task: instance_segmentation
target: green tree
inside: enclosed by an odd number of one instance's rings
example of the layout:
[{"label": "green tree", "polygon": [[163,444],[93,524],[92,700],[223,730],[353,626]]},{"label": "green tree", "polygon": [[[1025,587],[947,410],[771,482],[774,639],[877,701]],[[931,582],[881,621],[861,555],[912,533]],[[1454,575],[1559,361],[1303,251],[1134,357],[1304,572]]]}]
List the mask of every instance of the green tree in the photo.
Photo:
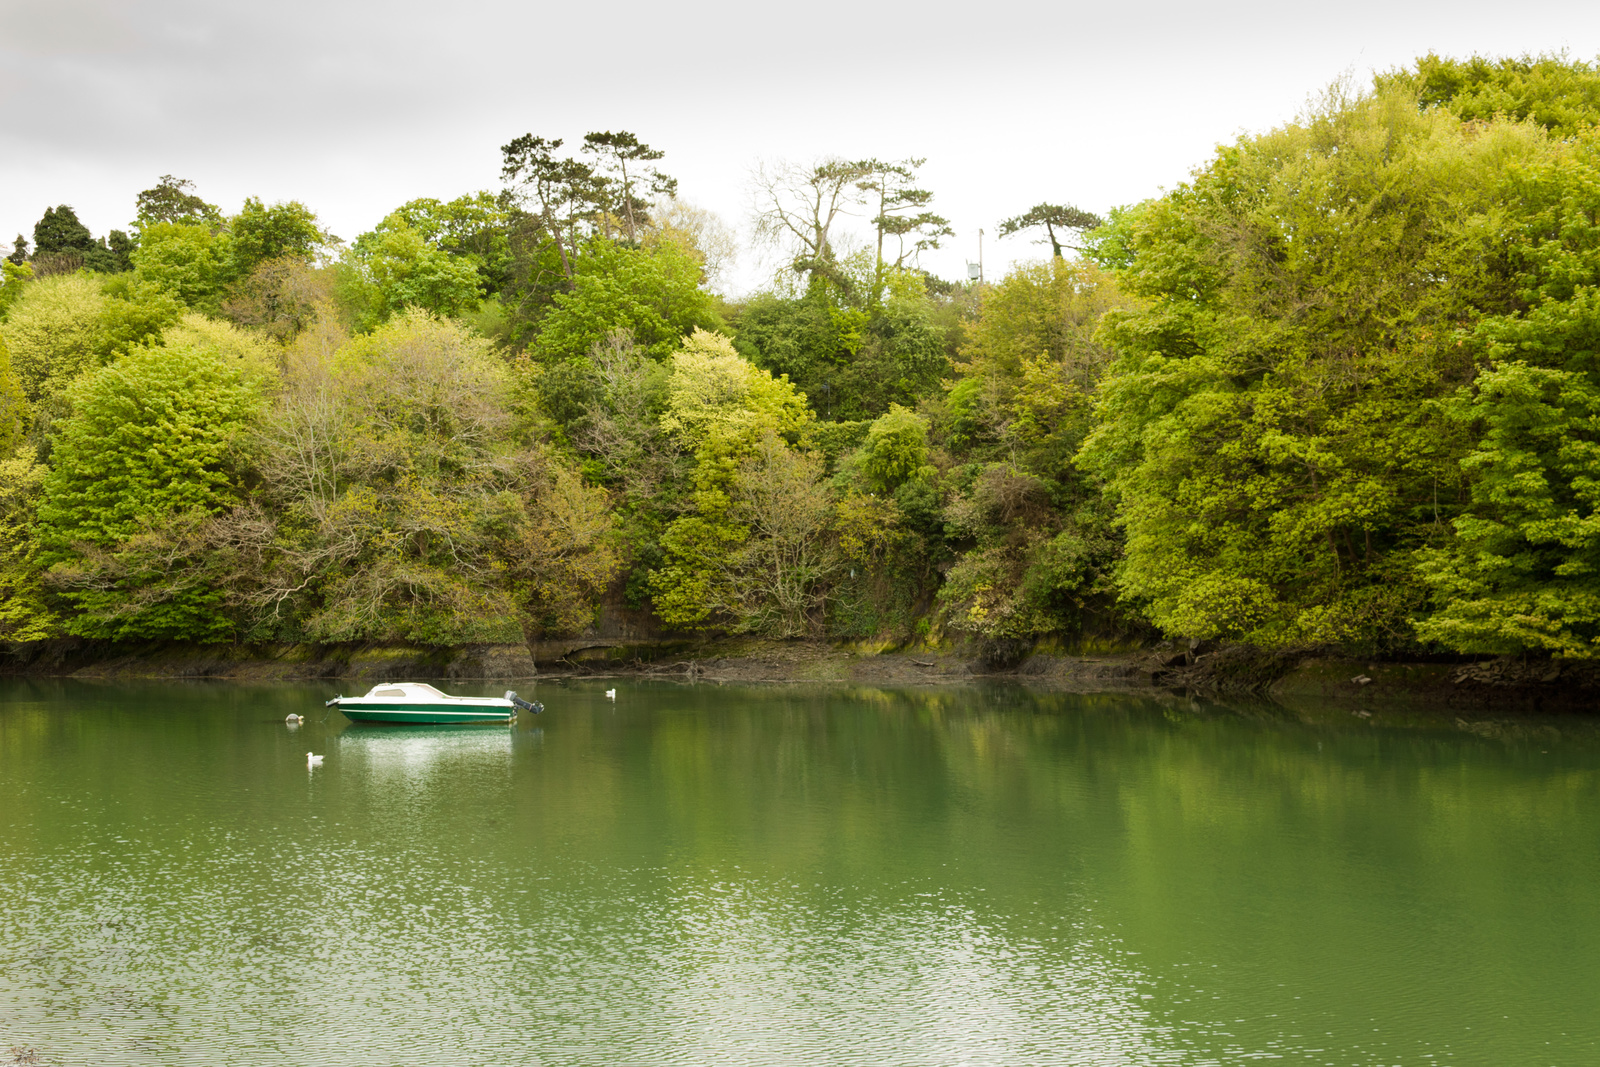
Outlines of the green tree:
[{"label": "green tree", "polygon": [[240,599],[251,605],[250,632],[324,641],[403,640],[443,646],[468,641],[515,639],[531,605],[517,602],[518,583],[532,580],[526,568],[515,581],[506,570],[530,514],[513,449],[504,366],[470,330],[411,308],[328,354],[304,337],[291,356],[287,381],[268,416],[253,454],[278,518],[268,531],[265,571]]},{"label": "green tree", "polygon": [[60,426],[38,513],[42,562],[51,567],[49,581],[76,610],[65,627],[80,636],[120,639],[162,638],[220,640],[229,637],[234,626],[223,609],[224,592],[201,583],[155,586],[145,567],[127,567],[126,549],[161,525],[217,513],[232,504],[237,497],[235,446],[259,414],[261,401],[259,387],[239,364],[206,347],[185,346],[134,349],[115,363],[84,376],[71,390],[72,413]]},{"label": "green tree", "polygon": [[481,191],[444,202],[431,198],[412,200],[400,206],[375,228],[375,233],[390,228],[408,227],[418,233],[428,245],[471,262],[479,271],[486,292],[498,292],[510,282],[513,268],[510,240],[512,211],[502,199],[488,192]]},{"label": "green tree", "polygon": [[898,405],[892,405],[889,412],[872,422],[863,448],[865,477],[876,492],[890,494],[928,467],[929,454],[928,423],[926,418]]},{"label": "green tree", "polygon": [[1104,220],[1098,216],[1070,205],[1058,205],[1047,203],[1039,203],[1021,215],[1005,219],[1000,223],[998,235],[1002,238],[1042,227],[1046,233],[1046,239],[1051,246],[1053,256],[1058,259],[1063,257],[1063,245],[1057,231],[1083,233],[1104,224]]},{"label": "green tree", "polygon": [[49,604],[49,594],[42,581],[42,567],[38,558],[36,510],[47,468],[37,461],[31,449],[24,448],[11,455],[0,449],[0,641],[17,642],[40,640],[58,635],[59,619]]},{"label": "green tree", "polygon": [[1587,658],[1600,655],[1600,587],[1596,586],[1595,493],[1593,478],[1600,395],[1600,212],[1600,145],[1592,134],[1564,141],[1553,153],[1504,168],[1498,196],[1508,207],[1500,238],[1514,272],[1510,306],[1482,317],[1457,340],[1484,370],[1440,406],[1450,428],[1472,444],[1460,463],[1470,499],[1453,514],[1454,538],[1419,553],[1419,571],[1433,593],[1433,611],[1418,620],[1417,633],[1446,647],[1469,652],[1538,653]]},{"label": "green tree", "polygon": [[48,431],[50,419],[64,410],[59,403],[70,383],[88,370],[108,362],[133,346],[159,339],[162,331],[178,319],[182,309],[175,299],[157,287],[122,276],[103,280],[81,275],[59,275],[28,282],[0,328],[0,339],[8,349],[19,386],[44,423],[35,427],[36,434]]},{"label": "green tree", "polygon": [[26,263],[14,263],[9,260],[0,261],[0,322],[8,315],[10,309],[20,298],[26,289],[26,283],[33,278],[32,267]]},{"label": "green tree", "polygon": [[0,331],[0,458],[8,457],[22,440],[29,421],[29,406],[22,389],[13,370],[3,331]]},{"label": "green tree", "polygon": [[585,235],[593,231],[596,215],[602,212],[608,202],[607,181],[590,166],[578,160],[556,156],[564,141],[525,134],[502,146],[502,177],[512,201],[525,206],[526,214],[536,220],[543,234],[556,247],[566,278],[573,278],[579,243]]},{"label": "green tree", "polygon": [[1389,72],[1375,79],[1379,89],[1415,92],[1420,107],[1442,107],[1469,121],[1487,121],[1499,118],[1533,121],[1563,138],[1589,131],[1600,119],[1600,72],[1593,64],[1550,55],[1498,59],[1476,56],[1464,60],[1450,59],[1431,53],[1419,59],[1413,67]]},{"label": "green tree", "polygon": [[83,256],[95,250],[96,244],[88,228],[82,224],[71,207],[64,204],[46,211],[34,228],[34,256],[67,253]]},{"label": "green tree", "polygon": [[1089,263],[1058,258],[1018,267],[982,294],[977,315],[968,328],[960,352],[964,362],[957,367],[972,385],[955,404],[960,415],[984,438],[1001,442],[1036,441],[1049,434],[1067,389],[1089,395],[1111,362],[1112,352],[1093,338],[1105,313],[1128,304],[1110,275]]},{"label": "green tree", "polygon": [[1108,313],[1100,336],[1118,355],[1098,397],[1099,424],[1081,460],[1115,492],[1127,538],[1120,588],[1168,633],[1282,643],[1332,641],[1394,646],[1411,640],[1410,616],[1428,596],[1413,569],[1413,553],[1442,534],[1463,498],[1459,462],[1465,444],[1434,406],[1473,373],[1472,354],[1456,331],[1478,315],[1504,309],[1510,296],[1497,231],[1504,169],[1551,151],[1542,130],[1501,121],[1468,127],[1448,112],[1420,110],[1412,92],[1390,89],[1359,97],[1334,96],[1295,124],[1224,147],[1190,184],[1119,219],[1120,284],[1141,302],[1137,308]]},{"label": "green tree", "polygon": [[515,588],[524,634],[530,642],[550,636],[582,633],[593,625],[596,606],[619,571],[620,559],[613,542],[614,521],[604,489],[585,485],[579,472],[535,451],[520,456],[522,492],[518,496],[516,513],[500,543],[507,577]]},{"label": "green tree", "polygon": [[218,311],[224,291],[234,277],[234,261],[231,237],[206,225],[172,222],[153,222],[142,230],[138,246],[131,256],[137,278],[158,285],[174,294],[189,308],[210,313]]},{"label": "green tree", "polygon": [[110,274],[121,273],[132,270],[132,253],[137,244],[126,232],[119,230],[111,230],[108,236],[86,259],[86,264],[91,269]]},{"label": "green tree", "polygon": [[346,259],[345,301],[356,309],[358,321],[365,328],[385,321],[403,309],[413,308],[451,318],[478,308],[482,300],[482,279],[476,266],[469,260],[452,255],[428,243],[423,234],[400,221],[387,221],[383,227],[358,239]]},{"label": "green tree", "polygon": [[725,330],[713,296],[699,287],[700,265],[683,246],[667,241],[651,249],[633,249],[597,238],[587,243],[576,262],[571,291],[554,295],[552,308],[543,318],[531,350],[536,359],[546,363],[581,358],[616,329],[629,331],[635,343],[657,358],[665,358],[696,330]]},{"label": "green tree", "polygon": [[[942,238],[955,235],[947,219],[926,210],[933,200],[933,192],[916,187],[917,173],[926,161],[925,157],[896,161],[864,160],[857,164],[861,174],[856,183],[874,213],[870,221],[876,236],[875,298],[881,293],[888,270],[900,271],[915,265],[921,253],[938,249]],[[892,238],[895,243],[892,260],[886,254],[886,242]]]},{"label": "green tree", "polygon": [[82,275],[59,275],[31,281],[0,328],[0,336],[8,351],[16,378],[26,399],[32,403],[61,394],[75,378],[110,355],[104,316],[110,303],[98,281]]},{"label": "green tree", "polygon": [[673,521],[662,535],[664,563],[650,578],[656,613],[671,626],[739,625],[750,618],[739,583],[739,568],[735,563],[752,539],[750,517],[736,509],[740,465],[770,450],[769,438],[797,435],[813,419],[803,397],[786,379],[774,378],[742,358],[725,337],[697,330],[673,356],[667,410],[661,420],[664,429],[695,457],[691,512]]},{"label": "green tree", "polygon": [[[651,164],[664,158],[665,153],[639,141],[636,135],[627,131],[586,133],[581,151],[595,155],[605,173],[610,174],[608,193],[615,193],[606,197],[606,210],[621,217],[629,243],[638,243],[640,228],[648,223],[647,198],[675,196],[677,189],[677,180],[661,172]],[[629,173],[629,164],[634,166],[633,174]]]},{"label": "green tree", "polygon": [[215,229],[221,229],[223,218],[220,210],[194,193],[194,182],[169,175],[161,176],[156,186],[137,193],[135,230],[142,235],[144,229],[155,223],[172,223],[202,225]]},{"label": "green tree", "polygon": [[950,320],[937,300],[929,296],[922,273],[890,267],[882,273],[879,297],[868,304],[850,303],[844,293],[869,294],[880,285],[873,253],[865,250],[834,264],[837,272],[847,283],[843,290],[817,279],[796,297],[760,293],[737,312],[737,348],[751,360],[770,372],[786,374],[808,395],[820,415],[831,420],[871,419],[885,412],[893,402],[908,405],[939,391],[939,382],[950,373]]},{"label": "green tree", "polygon": [[1452,419],[1486,432],[1462,465],[1472,476],[1471,506],[1454,520],[1456,536],[1447,546],[1424,550],[1419,559],[1421,573],[1437,595],[1439,608],[1417,624],[1419,635],[1453,649],[1474,653],[1514,654],[1532,651],[1579,658],[1600,657],[1600,483],[1593,474],[1600,469],[1600,390],[1585,373],[1534,368],[1518,360],[1480,375],[1472,394],[1450,400],[1447,409]]},{"label": "green tree", "polygon": [[294,201],[265,205],[257,197],[246,198],[240,212],[228,220],[227,230],[231,238],[229,249],[232,259],[228,267],[231,278],[244,277],[263,261],[288,256],[307,261],[313,260],[326,248],[339,240],[319,227],[316,215],[302,203]]}]

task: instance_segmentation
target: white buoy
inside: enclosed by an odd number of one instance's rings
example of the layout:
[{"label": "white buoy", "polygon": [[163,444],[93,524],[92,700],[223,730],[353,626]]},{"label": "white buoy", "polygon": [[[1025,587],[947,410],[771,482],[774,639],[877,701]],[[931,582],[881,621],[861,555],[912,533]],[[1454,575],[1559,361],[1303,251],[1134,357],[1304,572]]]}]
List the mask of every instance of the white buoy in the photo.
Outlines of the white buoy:
[{"label": "white buoy", "polygon": [[290,713],[286,718],[285,722],[289,725],[298,725],[304,721],[303,717],[297,714]]},{"label": "white buoy", "polygon": [[606,691],[605,692],[605,696],[610,699],[615,700],[616,696],[616,689],[611,689]]},{"label": "white buoy", "polygon": [[307,756],[307,765],[313,767],[321,764],[324,760],[324,756],[314,754],[308,751]]}]

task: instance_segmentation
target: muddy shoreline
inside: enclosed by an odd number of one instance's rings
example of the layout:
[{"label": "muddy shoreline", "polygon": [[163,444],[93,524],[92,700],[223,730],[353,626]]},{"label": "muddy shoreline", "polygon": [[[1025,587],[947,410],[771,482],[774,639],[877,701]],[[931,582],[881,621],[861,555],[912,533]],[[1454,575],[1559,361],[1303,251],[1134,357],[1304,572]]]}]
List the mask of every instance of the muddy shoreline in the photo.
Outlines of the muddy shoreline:
[{"label": "muddy shoreline", "polygon": [[92,679],[210,679],[240,682],[317,681],[370,684],[404,677],[458,682],[549,681],[587,677],[633,677],[711,683],[787,683],[912,686],[1005,682],[1080,692],[1125,691],[1259,699],[1282,703],[1331,703],[1352,711],[1403,704],[1510,714],[1567,714],[1600,712],[1600,665],[1517,659],[1372,661],[1316,650],[1285,651],[1173,641],[1135,652],[1105,655],[1070,655],[1036,651],[999,663],[975,649],[886,649],[801,641],[723,640],[565,641],[534,645],[478,645],[444,648],[379,645],[204,645],[165,643],[121,644],[68,640],[0,648],[0,676]]}]

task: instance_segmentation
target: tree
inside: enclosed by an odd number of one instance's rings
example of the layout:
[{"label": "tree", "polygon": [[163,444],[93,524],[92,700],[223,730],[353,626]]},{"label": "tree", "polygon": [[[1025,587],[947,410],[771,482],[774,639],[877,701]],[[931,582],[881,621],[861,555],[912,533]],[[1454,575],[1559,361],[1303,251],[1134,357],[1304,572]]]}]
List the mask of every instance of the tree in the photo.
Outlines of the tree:
[{"label": "tree", "polygon": [[1497,202],[1508,207],[1493,234],[1513,272],[1505,285],[1515,297],[1458,332],[1455,342],[1474,357],[1480,372],[1438,405],[1452,436],[1466,444],[1458,477],[1468,496],[1457,508],[1442,511],[1455,536],[1427,544],[1417,554],[1417,570],[1432,594],[1431,610],[1417,618],[1417,634],[1451,649],[1476,653],[1548,654],[1561,657],[1600,658],[1600,551],[1594,471],[1600,442],[1600,228],[1600,153],[1591,137],[1565,139],[1551,152],[1511,163],[1498,174]]},{"label": "tree", "polygon": [[[34,228],[35,240],[34,258],[41,274],[67,273],[82,267],[102,273],[117,273],[131,269],[130,255],[134,242],[122,230],[112,230],[109,237],[96,240],[80,221],[70,206],[62,205],[48,210]],[[20,234],[12,259],[19,264],[26,256],[26,243]]]},{"label": "tree", "polygon": [[46,211],[34,228],[35,256],[65,253],[72,253],[82,256],[92,251],[96,244],[88,228],[81,223],[71,207],[64,204]]},{"label": "tree", "polygon": [[0,323],[4,320],[11,308],[27,290],[27,282],[33,278],[33,270],[29,263],[14,263],[8,260],[0,260]]},{"label": "tree", "polygon": [[827,599],[826,582],[838,571],[841,561],[832,537],[834,498],[823,478],[824,468],[820,455],[795,451],[779,435],[763,434],[740,463],[732,480],[728,517],[746,531],[742,543],[724,564],[729,578],[723,585],[738,597],[722,608],[735,619],[734,630],[778,638],[799,636],[819,629]]},{"label": "tree", "polygon": [[216,206],[206,202],[193,192],[194,182],[169,175],[161,176],[156,186],[137,194],[135,229],[141,234],[146,227],[156,223],[175,223],[201,225],[217,230],[223,223],[222,214]]},{"label": "tree", "polygon": [[481,191],[444,202],[429,197],[413,200],[400,206],[375,227],[375,233],[387,228],[405,226],[417,232],[427,244],[451,255],[468,260],[478,269],[487,292],[498,292],[511,281],[512,259],[510,244],[511,209],[502,199],[491,193]]},{"label": "tree", "polygon": [[209,226],[175,222],[151,222],[142,230],[138,247],[132,256],[136,277],[154,283],[174,294],[189,308],[209,312],[217,311],[226,288],[234,280],[234,261],[231,236],[213,231]]},{"label": "tree", "polygon": [[808,166],[784,162],[760,165],[753,177],[755,201],[755,235],[757,240],[783,250],[789,257],[788,269],[800,276],[822,278],[854,296],[854,285],[839,267],[835,244],[835,228],[841,217],[851,215],[862,206],[860,183],[870,174],[867,164],[830,157]]},{"label": "tree", "polygon": [[823,418],[840,418],[839,409],[849,410],[851,398],[839,391],[839,376],[853,355],[846,343],[851,324],[821,287],[790,299],[771,293],[757,293],[742,306],[735,321],[735,347],[754,364],[774,374],[786,376],[807,394]]},{"label": "tree", "polygon": [[1600,486],[1593,474],[1600,466],[1600,389],[1585,373],[1536,368],[1517,360],[1494,368],[1479,377],[1471,393],[1446,402],[1450,418],[1486,432],[1462,464],[1473,476],[1470,507],[1453,521],[1456,536],[1449,544],[1419,553],[1420,572],[1436,594],[1438,609],[1416,623],[1419,636],[1470,653],[1517,654],[1531,651],[1575,658],[1600,658]]},{"label": "tree", "polygon": [[287,255],[261,261],[247,276],[237,280],[229,286],[220,310],[235,324],[255,329],[279,341],[289,341],[305,329],[320,315],[333,313],[336,278],[335,271],[314,268],[299,256]]},{"label": "tree", "polygon": [[0,328],[0,339],[8,350],[12,367],[23,394],[31,404],[60,395],[76,377],[110,356],[104,317],[109,302],[97,280],[77,275],[58,275],[30,282]]},{"label": "tree", "polygon": [[29,255],[29,243],[26,237],[19,233],[14,241],[12,251],[6,258],[7,262],[19,266],[23,265],[27,260]]},{"label": "tree", "polygon": [[69,631],[86,637],[224,640],[233,628],[223,609],[224,593],[201,582],[158,588],[139,578],[146,568],[129,568],[118,553],[165,524],[189,522],[225,509],[236,499],[234,447],[260,412],[260,388],[242,366],[207,347],[182,346],[134,349],[113,364],[90,373],[71,389],[72,415],[61,423],[38,511],[42,562],[51,568],[49,580],[78,611],[65,623]]},{"label": "tree", "polygon": [[586,362],[586,371],[594,388],[578,417],[564,420],[572,445],[591,462],[587,466],[595,479],[616,489],[623,509],[632,513],[655,506],[679,471],[679,454],[659,421],[665,410],[670,370],[637,345],[627,330],[616,330],[590,349]]},{"label": "tree", "polygon": [[584,485],[580,473],[539,453],[525,453],[520,459],[522,469],[520,507],[511,535],[502,542],[507,574],[516,587],[524,633],[530,642],[549,636],[583,633],[594,621],[595,606],[619,570],[620,561],[612,541],[613,525],[605,490]]},{"label": "tree", "polygon": [[569,292],[556,294],[529,351],[542,363],[581,358],[615,330],[628,330],[634,342],[658,358],[665,358],[693,331],[725,329],[712,296],[699,288],[700,266],[683,247],[668,242],[647,250],[625,247],[596,238],[584,246],[575,267]]},{"label": "tree", "polygon": [[265,260],[289,256],[310,262],[339,239],[321,229],[314,213],[302,203],[295,201],[265,205],[257,197],[246,198],[240,212],[228,220],[232,261],[229,267],[232,277],[243,277]]},{"label": "tree", "polygon": [[1081,397],[1090,394],[1113,358],[1111,350],[1093,339],[1104,313],[1127,304],[1110,275],[1091,264],[1056,257],[1044,263],[1019,266],[982,294],[975,319],[968,327],[960,352],[965,362],[957,367],[974,388],[965,392],[957,407],[961,418],[975,420],[972,428],[991,440],[1013,442],[1051,430],[1051,417],[1041,412],[1062,389],[1076,390]]},{"label": "tree", "polygon": [[1054,257],[1063,258],[1063,244],[1056,230],[1080,233],[1101,226],[1105,222],[1101,217],[1070,205],[1056,205],[1048,203],[1040,203],[1023,214],[1000,222],[998,234],[1002,239],[1016,233],[1043,227]]},{"label": "tree", "polygon": [[122,273],[132,269],[132,253],[137,244],[128,234],[121,230],[111,230],[108,236],[89,258],[88,263],[91,268],[107,273]]},{"label": "tree", "polygon": [[[606,173],[615,173],[609,183],[617,190],[607,207],[621,214],[629,243],[637,243],[640,227],[648,222],[646,206],[651,198],[676,196],[677,180],[648,165],[663,158],[665,153],[639,141],[636,135],[627,131],[586,133],[581,151],[595,155]],[[634,173],[630,176],[628,169],[630,163],[634,164]]]},{"label": "tree", "polygon": [[252,608],[251,632],[325,641],[402,640],[445,646],[466,641],[516,639],[520,609],[506,571],[507,551],[525,517],[517,463],[510,449],[504,366],[470,330],[417,309],[405,309],[369,334],[356,337],[330,354],[310,332],[297,340],[284,389],[266,419],[258,449],[259,467],[277,514],[263,575],[241,598]]},{"label": "tree", "polygon": [[1393,648],[1413,640],[1409,620],[1429,596],[1414,569],[1414,552],[1445,533],[1464,498],[1460,461],[1466,442],[1436,406],[1475,372],[1461,326],[1514,300],[1499,232],[1505,173],[1551,151],[1542,129],[1499,121],[1468,128],[1447,111],[1419,111],[1411,92],[1391,89],[1355,98],[1336,93],[1297,123],[1223,147],[1192,182],[1122,218],[1120,284],[1139,304],[1107,314],[1098,337],[1118,353],[1097,404],[1100,421],[1079,459],[1114,492],[1128,539],[1119,585],[1168,634],[1238,638],[1269,644],[1349,641]]},{"label": "tree", "polygon": [[403,309],[414,308],[450,318],[479,307],[482,299],[482,279],[475,265],[429,244],[419,232],[402,223],[393,222],[358,239],[346,257],[345,266],[350,273],[345,295],[347,301],[355,305],[363,327],[383,322]]},{"label": "tree", "polygon": [[1463,60],[1449,59],[1430,53],[1417,61],[1413,69],[1394,70],[1374,79],[1380,90],[1413,91],[1420,107],[1442,107],[1469,121],[1482,122],[1501,117],[1535,122],[1559,137],[1570,137],[1592,129],[1600,119],[1600,70],[1590,63],[1549,55],[1498,59],[1476,56]]},{"label": "tree", "polygon": [[741,463],[755,456],[767,438],[798,434],[812,418],[803,398],[787,380],[775,379],[740,357],[726,338],[697,330],[673,357],[673,370],[668,385],[668,406],[660,424],[695,458],[692,512],[674,520],[662,535],[663,565],[649,576],[656,613],[671,626],[705,626],[718,619],[737,626],[744,617],[736,567],[730,564],[752,537],[746,516],[732,513],[734,484]]},{"label": "tree", "polygon": [[29,405],[14,371],[3,334],[0,332],[0,458],[8,457],[21,442],[29,422]]},{"label": "tree", "polygon": [[652,206],[648,222],[641,226],[640,241],[645,248],[654,248],[666,242],[673,242],[692,251],[702,266],[701,285],[714,289],[720,283],[737,258],[738,244],[736,233],[714,212],[680,199],[667,198],[657,202]]},{"label": "tree", "polygon": [[[917,172],[926,162],[925,158],[912,158],[894,162],[886,162],[873,159],[856,164],[862,172],[856,186],[865,194],[876,213],[871,220],[876,236],[877,279],[881,290],[882,278],[887,269],[904,270],[909,259],[913,267],[922,252],[939,249],[941,238],[955,235],[948,220],[924,209],[932,202],[933,193],[915,187]],[[885,256],[885,241],[891,237],[896,240],[896,248],[892,262]]]},{"label": "tree", "polygon": [[1003,658],[1023,642],[1048,634],[1070,640],[1086,633],[1107,636],[1126,631],[1130,621],[1112,608],[1116,596],[1110,578],[1121,548],[1100,480],[1078,466],[1078,454],[1093,425],[1096,395],[1113,353],[1093,338],[1106,312],[1126,305],[1111,276],[1089,264],[1053,258],[1043,263],[1021,266],[983,291],[961,348],[961,375],[934,410],[945,445],[959,450],[966,464],[940,485],[929,478],[913,480],[895,493],[905,512],[913,514],[936,488],[944,490],[940,529],[957,553],[937,596],[945,626],[988,643],[990,653]]},{"label": "tree", "polygon": [[502,177],[509,191],[521,202],[531,205],[533,214],[559,251],[564,273],[569,280],[574,276],[574,263],[585,220],[591,220],[606,204],[606,180],[587,165],[577,160],[555,156],[564,141],[525,134],[502,146]]},{"label": "tree", "polygon": [[49,604],[49,595],[41,580],[42,570],[38,557],[36,509],[47,468],[37,460],[31,449],[24,448],[11,455],[0,449],[0,641],[17,642],[39,640],[57,635],[59,620]]},{"label": "tree", "polygon": [[864,447],[864,472],[874,491],[890,495],[903,484],[923,471],[928,466],[928,424],[926,418],[898,405],[891,405],[890,410],[871,424]]}]

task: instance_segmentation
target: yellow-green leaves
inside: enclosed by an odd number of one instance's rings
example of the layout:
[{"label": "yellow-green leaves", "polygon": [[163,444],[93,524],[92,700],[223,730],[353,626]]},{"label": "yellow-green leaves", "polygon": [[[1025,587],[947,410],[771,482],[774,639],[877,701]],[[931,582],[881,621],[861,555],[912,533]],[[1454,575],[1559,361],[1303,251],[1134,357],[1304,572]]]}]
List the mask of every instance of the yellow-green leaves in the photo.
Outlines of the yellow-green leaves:
[{"label": "yellow-green leaves", "polygon": [[88,637],[223,639],[232,629],[222,610],[223,592],[193,573],[174,582],[161,579],[172,560],[212,554],[198,527],[237,501],[238,444],[261,410],[259,379],[211,347],[188,344],[134,349],[114,363],[81,377],[67,392],[73,414],[60,422],[38,512],[40,560],[53,566],[50,580],[80,610],[68,621],[68,630]]},{"label": "yellow-green leaves", "polygon": [[21,642],[48,638],[58,634],[59,620],[49,605],[41,579],[38,557],[36,510],[47,469],[38,462],[32,450],[25,448],[8,457],[0,452],[0,640]]},{"label": "yellow-green leaves", "polygon": [[1391,90],[1361,97],[1334,96],[1299,122],[1227,147],[1189,184],[1117,223],[1122,282],[1144,304],[1108,315],[1098,338],[1119,356],[1100,393],[1098,422],[1080,461],[1103,476],[1117,498],[1128,544],[1119,577],[1124,595],[1167,632],[1277,643],[1350,642],[1392,646],[1412,640],[1410,618],[1428,595],[1412,567],[1416,550],[1444,536],[1461,503],[1463,429],[1439,419],[1436,404],[1471,376],[1476,346],[1462,342],[1477,316],[1510,310],[1514,295],[1506,277],[1504,183],[1508,167],[1536,165],[1553,151],[1542,130],[1503,121],[1468,127],[1448,112],[1419,111],[1409,91]]},{"label": "yellow-green leaves", "polygon": [[738,441],[750,442],[766,433],[795,434],[812,418],[805,397],[784,378],[775,378],[740,356],[726,337],[697,329],[672,357],[672,373],[669,383],[669,406],[661,425],[691,450],[734,446]]},{"label": "yellow-green leaves", "polygon": [[229,452],[260,412],[260,394],[251,377],[240,364],[207,347],[184,345],[136,350],[76,382],[69,394],[74,414],[60,424],[40,514],[52,555],[64,559],[76,542],[111,544],[132,535],[143,520],[175,512],[215,512],[234,499]]},{"label": "yellow-green leaves", "polygon": [[0,327],[0,334],[10,354],[12,368],[26,397],[34,403],[46,396],[59,395],[72,380],[98,362],[107,347],[103,319],[108,302],[97,279],[75,274],[52,276],[27,283],[22,296]]},{"label": "yellow-green leaves", "polygon": [[661,537],[666,563],[650,576],[657,614],[671,625],[702,625],[716,615],[735,628],[787,637],[804,631],[817,602],[817,584],[833,565],[823,543],[831,521],[831,499],[821,480],[820,458],[793,450],[784,437],[795,437],[813,418],[803,395],[784,378],[775,378],[742,358],[725,337],[697,330],[673,356],[663,428],[696,456],[692,514],[673,521]]},{"label": "yellow-green leaves", "polygon": [[1600,389],[1583,373],[1538,368],[1519,361],[1497,367],[1480,376],[1472,396],[1457,398],[1444,408],[1454,422],[1480,427],[1484,435],[1462,464],[1472,475],[1471,506],[1454,519],[1455,539],[1419,555],[1419,571],[1437,596],[1437,611],[1417,624],[1420,636],[1466,652],[1515,653],[1531,650],[1584,659],[1600,656]]},{"label": "yellow-green leaves", "polygon": [[3,333],[0,333],[0,458],[9,456],[20,441],[28,425],[29,406],[21,387],[13,371]]}]

